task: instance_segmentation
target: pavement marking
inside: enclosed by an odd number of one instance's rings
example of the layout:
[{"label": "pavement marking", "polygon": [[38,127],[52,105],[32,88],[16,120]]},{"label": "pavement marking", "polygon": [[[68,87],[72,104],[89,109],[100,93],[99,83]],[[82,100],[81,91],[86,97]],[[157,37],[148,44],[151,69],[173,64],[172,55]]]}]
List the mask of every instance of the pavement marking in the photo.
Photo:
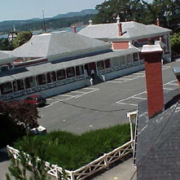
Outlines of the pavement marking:
[{"label": "pavement marking", "polygon": [[166,87],[162,88],[165,90],[169,90],[170,91],[175,89],[169,88],[164,88]]},{"label": "pavement marking", "polygon": [[73,91],[73,93],[82,93],[83,94],[87,92],[85,92],[77,91]]},{"label": "pavement marking", "polygon": [[162,66],[162,70],[165,70],[171,68],[171,66]]},{"label": "pavement marking", "polygon": [[[75,93],[78,95],[64,94],[56,96],[59,98],[47,98],[49,99],[47,100],[57,100],[53,102],[46,106],[44,107],[46,108],[50,107],[55,104],[60,102],[69,100],[74,98],[75,99],[83,96],[94,92],[99,90],[99,88],[83,88],[81,92],[81,90],[77,91],[72,91],[68,93]],[[88,90],[87,92],[83,91],[83,89]],[[59,99],[61,98],[62,96],[62,98],[63,99]],[[67,98],[63,98],[63,97],[65,97]]]},{"label": "pavement marking", "polygon": [[[137,108],[138,104],[131,103],[127,102],[128,100],[139,99],[139,103],[141,100],[145,100],[148,99],[144,97],[140,97],[140,95],[144,94],[148,94],[146,93],[148,92],[144,91],[140,93],[138,93],[136,94],[127,98],[121,99],[120,101],[116,102],[117,104],[124,105],[136,106]],[[177,80],[173,80],[168,82],[164,84],[163,85],[163,90],[168,90],[170,91],[175,90],[175,89],[167,87],[164,86],[171,85],[171,87],[174,86],[178,86],[178,85],[177,83],[173,83]]]},{"label": "pavement marking", "polygon": [[175,85],[175,83],[171,83],[167,85],[178,86],[177,82]]},{"label": "pavement marking", "polygon": [[76,97],[72,95],[68,95],[64,94],[59,96],[64,96],[67,97],[65,96],[69,97],[67,96],[72,97]]},{"label": "pavement marking", "polygon": [[134,96],[131,98],[137,99],[146,100],[146,98],[138,97]]},{"label": "pavement marking", "polygon": [[145,72],[141,73],[133,73],[136,74],[141,75],[145,75]]}]

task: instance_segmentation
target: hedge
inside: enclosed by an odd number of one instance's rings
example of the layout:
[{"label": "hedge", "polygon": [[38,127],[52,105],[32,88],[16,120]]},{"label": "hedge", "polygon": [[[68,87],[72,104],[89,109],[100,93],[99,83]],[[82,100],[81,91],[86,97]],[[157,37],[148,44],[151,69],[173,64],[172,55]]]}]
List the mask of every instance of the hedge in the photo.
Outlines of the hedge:
[{"label": "hedge", "polygon": [[59,165],[59,166],[69,170],[74,170],[83,166],[94,160],[99,157],[105,153],[109,152],[118,147],[122,145],[130,140],[130,129],[129,124],[125,124],[121,125],[117,125],[112,127],[86,132],[80,135],[64,131],[54,131],[42,136],[26,136],[21,140],[17,141],[14,145],[14,147],[30,154],[33,154],[50,163]]}]

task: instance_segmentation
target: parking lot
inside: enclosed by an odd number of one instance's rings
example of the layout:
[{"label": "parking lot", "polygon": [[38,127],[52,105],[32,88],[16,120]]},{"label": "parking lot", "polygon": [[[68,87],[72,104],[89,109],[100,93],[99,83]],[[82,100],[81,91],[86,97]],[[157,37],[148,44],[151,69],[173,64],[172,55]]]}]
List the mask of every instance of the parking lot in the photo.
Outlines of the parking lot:
[{"label": "parking lot", "polygon": [[[61,129],[76,133],[82,133],[85,131],[111,126],[117,124],[129,122],[126,116],[127,112],[131,111],[137,108],[137,104],[141,101],[146,100],[145,77],[145,72],[141,71],[136,73],[125,76],[93,86],[80,89],[63,94],[47,99],[47,106],[39,108],[40,116],[39,123],[45,127],[49,131]],[[163,66],[163,75],[164,93],[166,93],[177,88],[178,88],[175,77],[172,71],[171,66],[180,66],[180,62],[174,62]]]}]

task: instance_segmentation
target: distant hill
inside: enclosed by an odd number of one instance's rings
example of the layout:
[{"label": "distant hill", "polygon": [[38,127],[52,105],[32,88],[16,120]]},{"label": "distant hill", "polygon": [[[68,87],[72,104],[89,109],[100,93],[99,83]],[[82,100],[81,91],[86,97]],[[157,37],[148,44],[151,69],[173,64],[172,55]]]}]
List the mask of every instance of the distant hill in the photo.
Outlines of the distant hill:
[{"label": "distant hill", "polygon": [[53,19],[56,18],[62,18],[73,17],[77,16],[75,17],[79,16],[83,16],[92,14],[96,14],[99,12],[97,10],[93,9],[86,9],[84,10],[83,10],[79,12],[69,12],[65,14],[59,14],[56,16],[52,17]]},{"label": "distant hill", "polygon": [[[71,12],[64,14],[59,14],[53,17],[47,18],[45,18],[46,24],[47,24],[47,28],[51,29],[53,28],[57,28],[68,27],[72,24],[84,24],[87,19],[88,22],[87,18],[91,18],[92,17],[96,14],[98,13],[98,11],[94,9],[86,9],[79,12]],[[42,29],[42,19],[40,18],[32,18],[34,19],[24,20],[13,20],[0,22],[0,32],[8,32],[12,30],[13,26],[15,26],[17,30],[37,30]]]}]

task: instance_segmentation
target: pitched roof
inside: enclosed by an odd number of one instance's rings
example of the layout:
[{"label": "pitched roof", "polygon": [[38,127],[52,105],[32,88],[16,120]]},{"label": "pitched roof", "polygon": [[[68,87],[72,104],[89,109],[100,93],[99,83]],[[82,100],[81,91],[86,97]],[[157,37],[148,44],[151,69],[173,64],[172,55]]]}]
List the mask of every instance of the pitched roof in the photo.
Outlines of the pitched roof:
[{"label": "pitched roof", "polygon": [[111,58],[113,58],[125,55],[140,52],[135,48],[128,48],[130,49],[115,51],[114,53],[113,51],[111,52],[101,54],[83,58],[76,59],[64,62],[60,62],[56,61],[51,63],[51,62],[43,64],[36,65],[32,66],[19,68],[11,70],[4,72],[0,72],[0,83],[4,83],[6,82],[24,78],[34,76],[45,73],[59,70],[77,66],[82,65],[88,63],[95,62]]},{"label": "pitched roof", "polygon": [[132,21],[129,22],[122,22],[122,27],[123,35],[121,36],[119,36],[117,23],[103,24],[90,25],[79,31],[78,34],[80,34],[91,38],[102,39],[112,39],[127,40],[141,38],[139,39],[151,37],[164,34],[170,32],[171,32],[171,30],[154,25],[146,25]]},{"label": "pitched roof", "polygon": [[80,51],[80,53],[87,50],[96,50],[104,48],[109,49],[110,49],[110,44],[98,40],[92,39],[89,38],[84,36],[73,33],[67,32],[56,32],[52,33],[38,35],[34,35],[28,42],[14,50],[12,54],[18,57],[45,57],[64,54],[69,54],[73,52],[77,52]]},{"label": "pitched roof", "polygon": [[10,52],[4,51],[0,51],[0,60],[3,59],[7,59],[15,57],[11,55]]},{"label": "pitched roof", "polygon": [[[147,111],[147,102],[145,101],[140,104],[139,112],[138,129],[137,144],[136,159],[136,164],[138,169],[137,180],[152,179],[165,180],[167,179],[178,180],[180,176],[180,170],[179,172],[180,166],[180,107],[177,103],[179,96],[178,89],[164,95],[166,104],[165,108],[168,108],[164,112],[151,119],[148,118]],[[177,104],[179,106],[176,108]]]}]

